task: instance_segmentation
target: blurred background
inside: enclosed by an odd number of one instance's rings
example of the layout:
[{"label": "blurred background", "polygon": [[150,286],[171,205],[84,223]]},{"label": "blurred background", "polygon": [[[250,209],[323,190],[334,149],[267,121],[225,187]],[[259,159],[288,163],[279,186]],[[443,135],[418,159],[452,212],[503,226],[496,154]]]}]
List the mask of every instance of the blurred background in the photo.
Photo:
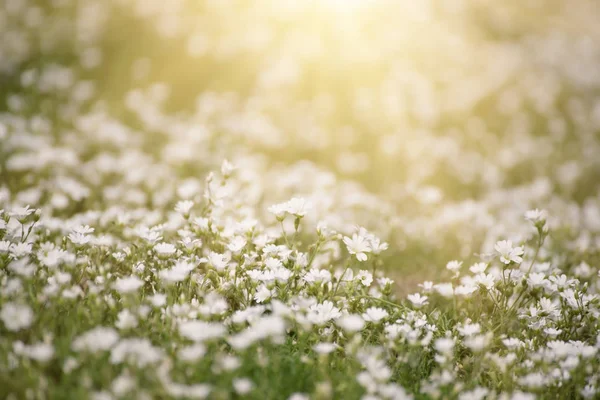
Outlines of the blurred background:
[{"label": "blurred background", "polygon": [[226,158],[237,166],[238,192],[253,216],[263,217],[267,205],[296,196],[308,197],[316,204],[313,221],[322,220],[344,233],[358,224],[366,226],[390,242],[386,264],[406,287],[431,276],[453,258],[475,259],[501,237],[520,241],[530,232],[522,212],[533,207],[548,208],[555,224],[577,249],[600,249],[600,7],[596,0],[378,0],[205,0],[0,0],[0,158],[2,186],[15,203],[44,204],[47,213],[66,217],[118,205],[122,210],[166,209]]}]

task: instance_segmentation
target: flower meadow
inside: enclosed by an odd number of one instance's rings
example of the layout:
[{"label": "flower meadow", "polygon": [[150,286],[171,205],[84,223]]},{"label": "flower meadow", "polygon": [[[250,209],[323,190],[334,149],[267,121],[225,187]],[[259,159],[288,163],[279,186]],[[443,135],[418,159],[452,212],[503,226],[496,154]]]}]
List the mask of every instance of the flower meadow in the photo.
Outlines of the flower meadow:
[{"label": "flower meadow", "polygon": [[600,397],[600,145],[600,10],[593,0],[510,1],[271,0],[0,0],[0,399],[297,399],[451,399],[464,400],[595,399]]}]

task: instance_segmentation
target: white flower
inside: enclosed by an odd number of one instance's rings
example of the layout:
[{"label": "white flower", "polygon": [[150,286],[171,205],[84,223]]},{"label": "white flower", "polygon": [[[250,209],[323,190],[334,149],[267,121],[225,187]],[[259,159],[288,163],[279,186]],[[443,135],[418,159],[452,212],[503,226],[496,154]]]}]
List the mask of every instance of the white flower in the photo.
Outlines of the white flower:
[{"label": "white flower", "polygon": [[221,165],[221,173],[223,177],[228,178],[236,168],[236,167],[227,160],[223,160],[223,161]]},{"label": "white flower", "polygon": [[363,286],[368,287],[372,284],[373,280],[373,275],[368,271],[364,270],[360,270],[358,274],[354,277],[354,279],[362,284]]},{"label": "white flower", "polygon": [[408,300],[412,303],[415,308],[419,308],[427,304],[428,304],[428,298],[427,296],[423,296],[419,293],[414,293],[416,294],[411,294],[407,296]]},{"label": "white flower", "polygon": [[280,260],[273,257],[268,257],[264,262],[266,268],[273,270],[283,267],[283,263]]},{"label": "white flower", "polygon": [[225,334],[226,330],[222,324],[214,322],[208,322],[197,320],[192,321],[184,321],[179,324],[179,333],[183,336],[195,342],[200,342],[221,337]]},{"label": "white flower", "polygon": [[527,278],[527,284],[533,288],[544,287],[548,282],[546,279],[546,275],[542,273],[539,273],[531,272]]},{"label": "white flower", "polygon": [[238,253],[245,247],[247,243],[246,239],[240,236],[236,236],[228,243],[227,248],[233,253]]},{"label": "white flower", "polygon": [[207,218],[201,217],[197,217],[192,219],[192,223],[198,227],[200,231],[209,231],[211,221]]},{"label": "white flower", "polygon": [[124,309],[118,313],[118,318],[115,324],[116,327],[121,330],[126,330],[131,329],[137,327],[138,323],[136,316],[132,314],[130,310]]},{"label": "white flower", "polygon": [[327,300],[320,304],[315,304],[311,306],[308,311],[307,318],[311,323],[318,325],[323,325],[329,321],[341,317],[341,313],[339,308],[335,307],[333,303]]},{"label": "white flower", "polygon": [[371,250],[372,254],[379,254],[384,251],[388,249],[389,245],[385,242],[381,242],[381,240],[373,235],[369,235]]},{"label": "white flower", "polygon": [[304,217],[308,211],[312,208],[312,203],[302,198],[293,198],[287,202],[286,211],[290,214],[298,218]]},{"label": "white flower", "polygon": [[286,202],[273,205],[268,208],[268,211],[275,215],[281,221],[287,213],[298,218],[304,217],[309,210],[312,209],[312,203],[302,198],[293,198]]},{"label": "white flower", "polygon": [[510,350],[514,350],[524,346],[524,343],[520,340],[516,338],[505,338],[507,339],[502,339],[503,344]]},{"label": "white flower", "polygon": [[229,308],[227,300],[222,296],[216,292],[212,291],[207,294],[204,299],[204,303],[198,306],[198,311],[202,314],[206,316],[217,315],[221,315],[225,313]]},{"label": "white flower", "polygon": [[110,392],[104,391],[98,391],[90,393],[90,400],[115,400],[115,398]]},{"label": "white flower", "polygon": [[208,255],[207,257],[209,265],[210,265],[218,271],[223,271],[227,266],[230,260],[230,256],[227,254],[222,254],[211,251]]},{"label": "white flower", "polygon": [[258,303],[262,303],[272,297],[272,292],[265,286],[267,285],[261,285],[256,292],[254,298]]},{"label": "white flower", "polygon": [[218,368],[222,369],[226,371],[232,371],[238,369],[241,364],[240,359],[237,357],[232,355],[226,354],[222,355],[219,355],[216,360]]},{"label": "white flower", "polygon": [[285,203],[279,203],[281,204],[276,204],[269,207],[268,210],[271,213],[275,215],[277,219],[283,219],[287,211],[287,204]]},{"label": "white flower", "polygon": [[323,343],[317,343],[317,344],[313,346],[313,350],[318,353],[321,354],[328,354],[332,352],[336,349],[336,345],[332,343],[327,343],[321,342]]},{"label": "white flower", "polygon": [[458,272],[460,269],[463,263],[455,260],[454,260],[447,263],[446,268],[447,269],[453,272]]},{"label": "white flower", "polygon": [[464,285],[460,285],[456,287],[455,292],[456,295],[465,296],[470,296],[470,295],[478,290],[478,286],[473,282],[469,282],[468,284]]},{"label": "white flower", "polygon": [[366,238],[355,233],[351,237],[344,237],[343,241],[346,246],[349,253],[356,256],[358,261],[367,261],[367,255],[365,254],[371,252],[370,242]]},{"label": "white flower", "polygon": [[114,379],[111,385],[112,391],[120,398],[124,397],[127,394],[131,392],[135,389],[136,385],[136,379],[127,372],[125,372]]},{"label": "white flower", "polygon": [[72,233],[73,232],[77,234],[86,235],[93,233],[95,230],[96,229],[92,228],[88,225],[79,225],[72,229]]},{"label": "white flower", "polygon": [[536,208],[537,209],[530,210],[525,213],[525,218],[535,224],[541,224],[545,223],[546,219],[547,219],[548,215],[547,211],[543,210],[540,210]]},{"label": "white flower", "polygon": [[468,269],[474,274],[477,274],[485,272],[488,266],[488,264],[483,262],[479,262],[474,264]]},{"label": "white flower", "polygon": [[453,350],[454,346],[454,340],[451,338],[439,338],[434,342],[434,346],[436,350],[440,353],[445,354],[451,354]]},{"label": "white flower", "polygon": [[301,393],[294,393],[286,400],[309,400],[310,398],[307,394]]},{"label": "white flower", "polygon": [[38,343],[31,345],[24,345],[21,341],[17,341],[13,343],[13,348],[16,354],[22,355],[39,362],[46,362],[50,360],[54,355],[55,350],[53,346],[49,344],[45,343]]},{"label": "white flower", "polygon": [[476,275],[474,279],[476,284],[484,286],[487,290],[491,290],[494,287],[496,279],[492,274],[479,273],[481,274]]},{"label": "white flower", "polygon": [[0,253],[8,253],[12,244],[10,241],[4,240],[5,241],[0,241]]},{"label": "white flower", "polygon": [[485,399],[489,392],[489,390],[485,388],[481,387],[478,387],[474,389],[469,391],[465,391],[463,392],[459,395],[458,400],[481,400]]},{"label": "white flower", "polygon": [[310,283],[321,282],[330,282],[331,280],[331,274],[328,270],[322,269],[313,268],[310,270],[304,275],[303,280]]},{"label": "white flower", "polygon": [[422,288],[424,293],[430,293],[433,289],[434,284],[430,281],[424,281],[424,282],[418,285],[418,286]]},{"label": "white flower", "polygon": [[545,328],[544,331],[548,336],[555,337],[562,333],[562,330],[554,328]]},{"label": "white flower", "polygon": [[291,271],[283,267],[281,267],[273,271],[274,277],[278,282],[283,282],[283,283],[287,282],[290,277],[292,273]]},{"label": "white flower", "polygon": [[466,336],[471,336],[480,333],[481,329],[480,325],[478,323],[474,323],[472,324],[468,323],[461,326],[457,328],[461,335]]},{"label": "white flower", "polygon": [[377,323],[383,319],[388,317],[389,315],[387,311],[385,309],[377,307],[369,307],[362,315],[363,319],[367,322],[370,322]]},{"label": "white flower", "polygon": [[32,324],[34,317],[33,312],[29,306],[24,304],[11,303],[5,303],[0,311],[0,318],[3,322],[7,330],[15,332],[27,328]]},{"label": "white flower", "polygon": [[435,290],[441,295],[444,297],[452,297],[454,293],[453,285],[450,283],[440,283],[442,284],[437,284],[433,286],[434,290]]},{"label": "white flower", "polygon": [[147,367],[147,365],[157,363],[163,359],[164,353],[162,349],[154,347],[148,339],[132,338],[125,339],[122,339],[111,351],[110,361],[114,364],[120,364],[128,361],[139,368]]},{"label": "white flower", "polygon": [[167,300],[167,296],[161,293],[157,293],[153,295],[148,297],[148,299],[153,306],[156,307],[161,307],[165,305]]},{"label": "white flower", "polygon": [[162,239],[162,236],[160,230],[156,229],[150,229],[146,227],[138,227],[140,228],[136,229],[136,234],[141,238],[151,243],[155,243]]},{"label": "white flower", "polygon": [[21,220],[32,214],[37,211],[34,209],[29,208],[29,204],[24,207],[13,207],[8,213],[8,215],[15,218],[19,220]]},{"label": "white flower", "polygon": [[173,244],[162,242],[157,244],[154,247],[154,251],[160,256],[166,256],[174,254],[176,252],[176,248]]},{"label": "white flower", "polygon": [[104,327],[97,327],[79,336],[73,341],[71,346],[73,350],[77,352],[86,351],[93,353],[110,349],[119,341],[119,335],[115,329]]},{"label": "white flower", "polygon": [[31,243],[27,243],[21,242],[23,243],[12,244],[10,247],[10,253],[12,257],[16,259],[21,258],[32,253],[32,245]]},{"label": "white flower", "polygon": [[391,286],[394,282],[395,281],[386,277],[380,277],[378,278],[377,279],[378,285],[381,287]]},{"label": "white flower", "polygon": [[69,240],[76,245],[83,245],[89,243],[91,239],[91,237],[85,234],[80,233],[76,232],[73,232],[68,235]]},{"label": "white flower", "polygon": [[336,320],[336,324],[346,331],[351,333],[359,331],[363,329],[365,325],[365,321],[361,316],[353,314],[342,316],[342,317]]},{"label": "white flower", "polygon": [[509,264],[512,262],[517,263],[521,263],[523,259],[520,256],[524,254],[523,247],[513,247],[512,241],[508,240],[504,240],[502,241],[498,241],[495,245],[495,249],[500,255],[500,260],[505,264]]},{"label": "white flower", "polygon": [[183,361],[190,362],[195,362],[200,359],[205,355],[206,351],[206,346],[201,343],[195,343],[195,344],[181,348],[178,352],[178,358]]},{"label": "white flower", "polygon": [[241,396],[248,394],[254,388],[254,384],[250,379],[246,378],[237,378],[233,380],[233,385],[234,389],[238,395],[243,395]]},{"label": "white flower", "polygon": [[179,282],[185,280],[189,274],[195,267],[194,265],[184,260],[176,261],[175,267],[174,265],[171,269],[161,270],[158,275],[160,279],[170,283],[175,282]]},{"label": "white flower", "polygon": [[184,200],[177,202],[177,203],[174,210],[179,214],[185,217],[189,216],[190,211],[193,206],[194,206],[194,202],[190,200]]},{"label": "white flower", "polygon": [[245,330],[228,339],[229,344],[236,349],[243,349],[260,340],[270,337],[274,337],[280,339],[286,330],[285,322],[280,316],[270,315],[261,318]]},{"label": "white flower", "polygon": [[114,284],[114,288],[119,292],[123,294],[137,291],[145,283],[140,279],[133,275],[123,278],[119,278]]}]

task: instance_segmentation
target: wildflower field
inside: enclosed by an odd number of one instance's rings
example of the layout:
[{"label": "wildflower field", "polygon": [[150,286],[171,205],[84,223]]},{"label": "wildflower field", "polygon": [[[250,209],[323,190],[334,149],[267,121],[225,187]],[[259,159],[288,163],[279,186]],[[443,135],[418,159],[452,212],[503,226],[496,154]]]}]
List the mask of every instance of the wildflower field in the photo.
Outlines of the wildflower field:
[{"label": "wildflower field", "polygon": [[269,399],[304,400],[453,399],[464,400],[599,399],[600,391],[600,5],[591,0],[0,0],[0,399]]}]

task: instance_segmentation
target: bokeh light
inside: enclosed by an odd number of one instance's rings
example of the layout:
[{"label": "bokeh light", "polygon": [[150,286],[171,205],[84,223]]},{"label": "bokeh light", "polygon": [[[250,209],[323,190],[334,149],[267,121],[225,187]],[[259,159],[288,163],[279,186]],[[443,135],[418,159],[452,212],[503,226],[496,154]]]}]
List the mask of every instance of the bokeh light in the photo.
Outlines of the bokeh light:
[{"label": "bokeh light", "polygon": [[[43,227],[56,236],[33,230],[31,253],[41,254],[54,245],[71,252],[68,236],[76,226],[94,226],[98,246],[126,258],[138,239],[160,234],[174,241],[186,226],[174,208],[186,201],[218,207],[212,216],[220,238],[231,239],[240,227],[251,229],[259,247],[282,242],[279,231],[295,232],[295,218],[279,224],[268,207],[303,198],[313,207],[302,219],[303,232],[293,237],[305,246],[325,226],[339,236],[313,262],[335,276],[342,255],[356,261],[344,237],[355,247],[381,239],[390,246],[380,254],[372,272],[394,278],[393,293],[401,298],[424,288],[422,282],[448,276],[448,261],[487,262],[501,240],[506,253],[525,245],[525,260],[541,259],[553,267],[535,272],[577,277],[591,294],[598,292],[597,271],[600,242],[600,10],[596,0],[197,0],[0,0],[0,216],[29,205],[41,211]],[[10,250],[29,257],[24,232],[0,224],[0,231],[25,243],[20,247],[0,246],[0,295],[16,268],[27,268],[9,257]],[[553,232],[533,255],[532,224],[523,217],[528,210],[540,208],[548,212],[547,226]],[[85,264],[87,257],[75,251],[71,263]],[[195,255],[209,258],[211,240]],[[60,279],[46,267],[40,280]],[[41,265],[46,256],[31,256],[31,265]],[[188,274],[183,263],[173,274]],[[124,278],[121,270],[108,280]],[[426,302],[418,295],[412,303]]]}]

